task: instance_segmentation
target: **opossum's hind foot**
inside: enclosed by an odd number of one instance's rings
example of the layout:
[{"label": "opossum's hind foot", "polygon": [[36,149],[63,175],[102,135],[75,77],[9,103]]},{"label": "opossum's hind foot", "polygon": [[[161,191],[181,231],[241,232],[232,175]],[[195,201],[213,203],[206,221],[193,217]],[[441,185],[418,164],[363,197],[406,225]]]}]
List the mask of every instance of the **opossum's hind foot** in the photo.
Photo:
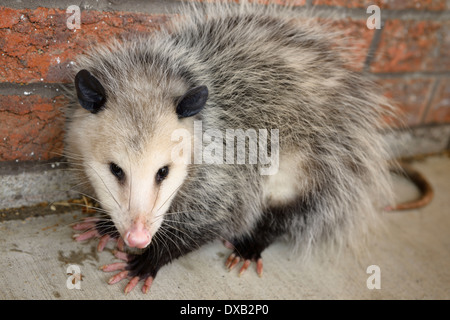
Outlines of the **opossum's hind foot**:
[{"label": "opossum's hind foot", "polygon": [[233,270],[242,260],[243,264],[239,272],[240,277],[250,266],[252,261],[256,262],[256,271],[258,276],[262,277],[263,271],[263,262],[261,256],[261,252],[267,247],[268,243],[255,243],[255,240],[250,238],[246,238],[239,241],[233,241],[235,244],[228,242],[225,243],[225,246],[234,248],[232,252],[225,263],[225,265],[229,271]]},{"label": "opossum's hind foot", "polygon": [[[114,284],[126,278],[130,278],[129,275],[129,271],[125,270],[124,270],[109,279],[108,283],[110,284]],[[125,287],[124,291],[126,294],[132,291],[141,280],[139,276],[135,276],[134,278],[133,276]],[[144,294],[148,292],[153,282],[154,278],[150,276],[145,279],[144,284],[141,289]]]},{"label": "opossum's hind foot", "polygon": [[[242,258],[235,253],[232,253],[227,260],[225,264],[229,271],[230,271],[240,262]],[[259,277],[262,277],[263,271],[263,264],[262,259],[261,257],[256,260],[256,271]],[[252,260],[250,259],[244,259],[244,262],[239,272],[239,276],[241,276],[248,268],[251,264]]]},{"label": "opossum's hind foot", "polygon": [[275,239],[280,234],[281,230],[273,223],[271,214],[265,214],[258,222],[251,233],[237,237],[230,242],[226,241],[224,243],[226,247],[231,247],[234,252],[230,255],[225,264],[228,269],[231,270],[239,263],[243,260],[243,265],[238,273],[240,277],[249,267],[252,261],[256,262],[256,271],[259,276],[262,277],[263,271],[263,264],[261,254]]},{"label": "opossum's hind foot", "polygon": [[148,258],[145,254],[139,255],[125,253],[121,251],[114,251],[114,255],[118,258],[123,261],[110,264],[101,267],[99,268],[105,272],[121,271],[109,279],[108,284],[115,284],[124,279],[130,279],[124,290],[126,294],[133,290],[142,279],[144,283],[141,289],[143,293],[147,293],[151,286],[156,275],[157,269],[153,266],[149,271],[148,264]]},{"label": "opossum's hind foot", "polygon": [[77,241],[83,241],[88,240],[94,238],[100,238],[97,248],[98,252],[102,252],[105,247],[110,240],[116,242],[119,249],[123,249],[123,241],[113,223],[110,219],[107,220],[94,217],[84,218],[83,222],[77,224],[73,226],[73,229],[79,231],[85,231],[80,234],[76,234],[72,237]]},{"label": "opossum's hind foot", "polygon": [[[130,277],[130,271],[126,270],[123,270],[115,275],[109,279],[108,284],[112,285],[126,278],[131,279],[125,287],[124,291],[126,294],[132,291],[141,280],[142,279],[138,276]],[[154,277],[150,276],[146,278],[145,277],[144,283],[141,290],[144,294],[148,292],[153,282]],[[102,270],[106,272],[110,271],[114,271],[113,269],[117,270],[114,265],[116,264],[112,264],[110,265],[106,265],[102,267]]]}]

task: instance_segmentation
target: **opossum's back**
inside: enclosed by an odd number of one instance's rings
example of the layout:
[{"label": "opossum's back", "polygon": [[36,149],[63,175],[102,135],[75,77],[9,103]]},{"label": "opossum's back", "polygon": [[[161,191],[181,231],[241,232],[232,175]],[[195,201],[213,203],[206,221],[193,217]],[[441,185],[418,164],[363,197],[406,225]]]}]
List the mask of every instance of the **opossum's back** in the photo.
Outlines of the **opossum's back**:
[{"label": "opossum's back", "polygon": [[[174,48],[181,47],[192,54],[193,58],[199,59],[189,66],[198,69],[214,76],[227,76],[232,74],[238,79],[240,75],[261,81],[281,80],[290,81],[286,77],[291,69],[289,64],[293,62],[306,68],[308,60],[302,54],[313,53],[316,64],[323,62],[329,62],[336,58],[335,53],[331,50],[324,34],[320,34],[317,29],[306,26],[302,27],[289,18],[273,12],[256,10],[256,6],[254,10],[241,11],[228,11],[224,14],[217,14],[210,16],[197,17],[189,23],[182,23],[178,30],[172,34]],[[296,61],[289,61],[290,54],[295,56]],[[269,79],[258,75],[270,75]]]},{"label": "opossum's back", "polygon": [[[208,113],[208,107],[205,111],[213,118],[218,117],[225,123],[241,128],[251,127],[266,128],[281,127],[302,114],[306,122],[310,122],[308,114],[311,110],[324,107],[334,93],[345,90],[343,79],[348,76],[337,52],[332,50],[327,37],[316,29],[309,26],[302,26],[290,17],[266,11],[231,11],[222,14],[218,14],[195,19],[185,24],[172,34],[174,49],[179,48],[188,53],[182,56],[180,65],[185,66],[187,80],[196,84],[206,84],[210,91],[210,105],[215,107],[214,114]],[[317,119],[319,112],[310,116]],[[280,132],[284,137],[289,133]]]}]

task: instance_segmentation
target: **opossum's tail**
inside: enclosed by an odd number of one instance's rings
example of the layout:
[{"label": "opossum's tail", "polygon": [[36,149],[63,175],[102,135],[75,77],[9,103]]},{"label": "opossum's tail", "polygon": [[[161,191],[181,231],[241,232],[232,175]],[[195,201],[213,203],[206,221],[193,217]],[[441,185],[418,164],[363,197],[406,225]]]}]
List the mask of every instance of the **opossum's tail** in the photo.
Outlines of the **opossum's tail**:
[{"label": "opossum's tail", "polygon": [[423,207],[430,203],[432,201],[434,194],[433,188],[425,177],[418,171],[403,161],[399,161],[398,165],[390,167],[390,171],[395,174],[404,176],[414,183],[418,188],[421,194],[420,198],[418,199],[403,203],[398,204],[393,206],[389,206],[384,209],[387,211],[395,211],[415,209]]}]

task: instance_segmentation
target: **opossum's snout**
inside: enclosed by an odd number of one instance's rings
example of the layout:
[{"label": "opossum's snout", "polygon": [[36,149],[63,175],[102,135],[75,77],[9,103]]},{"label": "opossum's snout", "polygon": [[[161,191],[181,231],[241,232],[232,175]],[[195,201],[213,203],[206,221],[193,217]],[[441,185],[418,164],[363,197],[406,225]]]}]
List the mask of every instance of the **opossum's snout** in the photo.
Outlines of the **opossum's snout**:
[{"label": "opossum's snout", "polygon": [[141,221],[138,221],[133,224],[131,228],[125,232],[124,239],[125,243],[130,247],[136,248],[140,248],[141,249],[146,247],[150,244],[151,240],[151,235],[149,231]]}]

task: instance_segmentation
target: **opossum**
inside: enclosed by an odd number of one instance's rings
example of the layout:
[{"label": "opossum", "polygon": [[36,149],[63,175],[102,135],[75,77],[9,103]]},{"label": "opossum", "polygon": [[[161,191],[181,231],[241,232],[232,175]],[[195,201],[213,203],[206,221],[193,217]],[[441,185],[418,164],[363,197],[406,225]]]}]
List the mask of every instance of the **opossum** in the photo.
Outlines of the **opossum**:
[{"label": "opossum", "polygon": [[[245,4],[193,5],[185,8],[179,18],[149,35],[115,41],[95,48],[77,60],[74,71],[73,103],[69,106],[65,155],[79,171],[81,181],[89,184],[88,194],[99,202],[104,216],[77,224],[74,229],[86,231],[76,237],[77,241],[100,236],[99,251],[111,237],[119,241],[119,247],[139,248],[141,252],[129,253],[118,252],[116,256],[126,261],[104,266],[105,271],[122,270],[108,281],[113,284],[125,278],[131,279],[125,289],[128,293],[143,279],[142,291],[147,292],[160,267],[214,240],[221,239],[233,250],[225,264],[231,269],[242,262],[241,275],[254,260],[259,276],[263,271],[261,253],[277,239],[284,238],[301,254],[308,254],[323,243],[331,246],[352,243],[374,223],[381,208],[393,203],[388,161],[391,157],[383,133],[387,130],[386,119],[394,110],[366,76],[351,69],[335,40],[312,23],[296,19],[298,11],[271,6]],[[239,138],[225,139],[228,130],[245,134],[244,151],[238,150]],[[252,139],[260,138],[256,157]],[[233,147],[225,142],[236,141]],[[204,143],[199,146],[199,134]]]}]

